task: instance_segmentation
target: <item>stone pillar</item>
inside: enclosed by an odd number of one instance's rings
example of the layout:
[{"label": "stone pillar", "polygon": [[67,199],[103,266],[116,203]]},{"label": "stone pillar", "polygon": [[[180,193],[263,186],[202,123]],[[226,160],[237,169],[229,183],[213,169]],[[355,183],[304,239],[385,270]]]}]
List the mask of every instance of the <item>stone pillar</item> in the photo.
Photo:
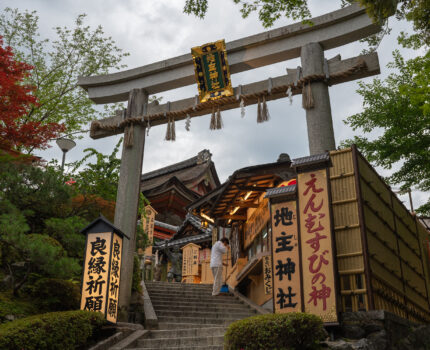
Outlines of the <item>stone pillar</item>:
[{"label": "stone pillar", "polygon": [[[310,109],[306,110],[306,114],[307,124],[310,155],[320,154],[335,149],[335,143],[329,93],[327,84],[324,82],[312,82],[311,86],[314,102],[314,107]],[[304,77],[316,74],[324,74],[324,51],[319,43],[309,43],[301,48],[301,62]]]},{"label": "stone pillar", "polygon": [[[141,176],[143,159],[145,138],[145,126],[139,125],[133,125],[133,145],[128,147],[123,144],[123,147],[120,170],[120,174],[116,204],[114,224],[128,236],[130,240],[124,239],[122,254],[123,258],[120,277],[120,289],[118,317],[119,321],[128,322],[128,314],[131,296],[131,291],[133,271],[133,264],[136,241],[136,229]],[[134,89],[130,92],[126,116],[128,118],[142,116],[146,110],[148,99],[148,93],[143,89]]]}]

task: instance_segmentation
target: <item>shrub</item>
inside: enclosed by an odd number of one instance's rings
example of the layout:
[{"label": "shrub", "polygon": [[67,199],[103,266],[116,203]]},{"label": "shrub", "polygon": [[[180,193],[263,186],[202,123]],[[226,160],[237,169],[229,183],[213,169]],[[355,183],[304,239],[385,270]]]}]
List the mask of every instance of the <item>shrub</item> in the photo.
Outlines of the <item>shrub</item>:
[{"label": "shrub", "polygon": [[0,349],[17,350],[60,350],[77,349],[87,347],[89,341],[95,337],[101,332],[101,328],[106,322],[102,314],[85,311],[69,311],[65,312],[58,312],[36,315],[0,325]]},{"label": "shrub", "polygon": [[15,318],[19,318],[26,317],[38,313],[37,309],[32,301],[27,298],[14,298],[11,293],[7,292],[0,292],[0,323],[9,322],[7,318],[8,315],[12,315]]},{"label": "shrub", "polygon": [[256,316],[234,322],[229,327],[225,335],[225,349],[230,350],[237,350],[241,349],[248,350],[292,350],[319,349],[319,341],[324,340],[326,336],[322,320],[318,317],[314,315],[302,313],[289,313],[287,314],[269,314]]},{"label": "shrub", "polygon": [[36,303],[41,310],[46,311],[60,311],[77,310],[80,306],[80,290],[79,285],[67,280],[43,278],[36,282],[32,289],[31,294],[35,299]]}]

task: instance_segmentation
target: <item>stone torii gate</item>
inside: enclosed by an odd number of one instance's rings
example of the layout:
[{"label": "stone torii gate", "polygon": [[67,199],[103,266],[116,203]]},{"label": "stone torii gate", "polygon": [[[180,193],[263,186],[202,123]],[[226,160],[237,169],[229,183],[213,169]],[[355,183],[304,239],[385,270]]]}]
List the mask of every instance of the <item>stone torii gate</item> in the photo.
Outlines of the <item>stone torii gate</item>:
[{"label": "stone torii gate", "polygon": [[[342,83],[378,74],[380,70],[377,54],[373,53],[343,60],[338,56],[330,60],[325,60],[324,51],[350,43],[369,36],[379,31],[380,27],[373,23],[362,8],[357,5],[353,5],[312,19],[313,25],[298,23],[229,42],[226,46],[231,75],[240,72],[300,57],[302,66],[295,69],[287,69],[288,74],[234,88],[235,96],[223,98],[217,104],[221,111],[239,107],[241,96],[245,96],[247,105],[258,103],[260,94],[264,93],[268,101],[286,97],[286,89],[290,86],[292,94],[300,94],[304,84],[310,84],[313,100],[312,106],[305,107],[310,151],[311,155],[334,149],[335,145],[328,85]],[[129,141],[124,145],[122,155],[114,224],[131,238],[123,244],[119,308],[119,320],[127,321],[130,302],[136,226],[146,127],[168,123],[166,116],[175,120],[196,117],[212,113],[213,104],[199,103],[196,97],[184,99],[161,105],[155,102],[148,104],[149,95],[196,83],[191,53],[137,68],[108,75],[79,78],[78,84],[87,91],[90,99],[99,104],[129,100],[127,108],[117,112],[115,116],[91,123],[91,136],[94,140],[125,132]]]}]

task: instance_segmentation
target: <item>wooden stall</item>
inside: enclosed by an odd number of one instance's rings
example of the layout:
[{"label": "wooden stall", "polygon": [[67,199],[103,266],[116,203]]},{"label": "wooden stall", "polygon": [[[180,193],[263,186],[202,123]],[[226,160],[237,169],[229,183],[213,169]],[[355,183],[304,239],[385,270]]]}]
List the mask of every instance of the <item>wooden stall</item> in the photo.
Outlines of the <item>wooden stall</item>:
[{"label": "wooden stall", "polygon": [[[314,174],[319,158],[326,162],[329,195],[326,199],[329,203],[330,228],[329,233],[333,242],[334,265],[337,311],[386,310],[400,316],[417,322],[430,321],[430,301],[429,297],[430,279],[429,240],[428,232],[417,218],[409,212],[374,169],[356,149],[356,147],[333,151],[321,157],[313,156],[290,161],[286,159],[277,162],[238,170],[219,188],[190,207],[196,215],[204,215],[213,219],[218,226],[230,227],[231,254],[227,283],[258,304],[267,307],[271,304],[272,294],[267,291],[272,288],[274,280],[267,280],[267,259],[273,259],[270,249],[273,229],[270,223],[269,206],[264,197],[266,192],[286,185],[306,168]],[[299,233],[305,229],[304,218],[298,218]],[[273,279],[276,272],[273,267],[271,273]],[[299,198],[298,191],[294,198]]]}]

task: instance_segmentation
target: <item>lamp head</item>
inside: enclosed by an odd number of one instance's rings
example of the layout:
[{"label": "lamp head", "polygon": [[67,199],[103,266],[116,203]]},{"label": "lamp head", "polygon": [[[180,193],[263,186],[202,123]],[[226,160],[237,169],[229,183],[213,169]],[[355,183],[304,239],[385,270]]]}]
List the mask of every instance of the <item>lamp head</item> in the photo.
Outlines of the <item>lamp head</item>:
[{"label": "lamp head", "polygon": [[58,138],[56,141],[57,144],[63,152],[67,152],[76,146],[76,143],[72,140],[64,138]]}]

